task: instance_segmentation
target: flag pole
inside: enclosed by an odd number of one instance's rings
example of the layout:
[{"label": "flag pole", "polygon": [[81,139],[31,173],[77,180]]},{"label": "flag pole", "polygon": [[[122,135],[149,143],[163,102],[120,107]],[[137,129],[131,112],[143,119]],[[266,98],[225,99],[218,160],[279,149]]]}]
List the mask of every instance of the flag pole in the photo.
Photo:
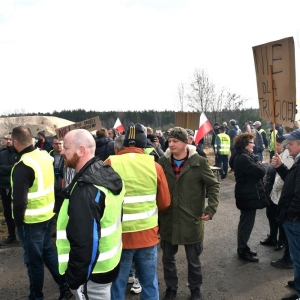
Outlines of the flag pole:
[{"label": "flag pole", "polygon": [[272,131],[273,136],[274,146],[274,155],[277,154],[276,145],[276,141],[275,122],[275,101],[273,85],[273,70],[272,65],[269,65],[270,85],[271,91],[272,107],[273,111],[272,118],[272,125],[273,133]]}]

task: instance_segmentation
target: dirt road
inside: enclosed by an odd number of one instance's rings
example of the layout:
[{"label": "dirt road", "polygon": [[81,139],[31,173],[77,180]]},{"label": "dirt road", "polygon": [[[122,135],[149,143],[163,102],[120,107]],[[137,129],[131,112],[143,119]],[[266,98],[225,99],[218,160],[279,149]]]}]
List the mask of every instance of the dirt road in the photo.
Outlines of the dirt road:
[{"label": "dirt road", "polygon": [[[259,241],[268,234],[268,225],[265,210],[258,210],[254,229],[249,244],[251,248],[258,251],[259,263],[249,263],[239,260],[236,253],[236,235],[239,213],[235,206],[234,193],[234,182],[231,176],[221,182],[221,199],[218,211],[213,219],[206,223],[204,246],[204,250],[201,256],[201,260],[203,268],[203,283],[201,290],[203,300],[267,300],[280,299],[295,292],[287,287],[287,281],[293,279],[293,270],[275,268],[270,265],[270,261],[282,257],[283,251],[275,252],[273,248],[259,245]],[[28,294],[28,281],[25,267],[23,263],[23,252],[19,244],[9,247],[0,247],[0,300],[24,300]],[[181,246],[177,255],[178,271],[180,279],[177,299],[189,299],[189,291],[187,285],[187,268],[184,250]],[[47,270],[46,272],[44,294],[46,300],[56,300],[59,296],[58,289]],[[162,300],[165,290],[165,286],[162,273],[161,252],[159,248],[158,272],[160,287],[160,297]],[[128,292],[125,296],[127,300],[139,300],[139,295],[132,295]]]}]

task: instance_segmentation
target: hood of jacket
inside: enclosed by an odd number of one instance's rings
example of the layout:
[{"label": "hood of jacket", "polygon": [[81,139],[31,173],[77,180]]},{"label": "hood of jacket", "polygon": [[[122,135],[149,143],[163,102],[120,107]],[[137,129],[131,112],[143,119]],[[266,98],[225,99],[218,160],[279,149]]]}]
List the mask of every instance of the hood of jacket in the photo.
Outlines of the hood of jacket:
[{"label": "hood of jacket", "polygon": [[96,146],[96,147],[100,147],[112,141],[114,141],[109,137],[102,137],[100,138],[99,138],[95,140]]},{"label": "hood of jacket", "polygon": [[112,193],[116,195],[120,194],[123,185],[122,180],[118,173],[115,172],[111,166],[105,164],[101,161],[99,157],[94,157],[83,166],[83,167],[75,176],[77,179],[77,184],[89,184],[98,185],[109,189]]},{"label": "hood of jacket", "polygon": [[[189,158],[194,155],[197,154],[196,148],[197,147],[189,144],[185,147],[187,147],[188,153],[188,158]],[[169,148],[165,151],[165,154],[163,154],[167,157],[165,158],[168,158],[170,161],[172,153],[171,152]]]}]

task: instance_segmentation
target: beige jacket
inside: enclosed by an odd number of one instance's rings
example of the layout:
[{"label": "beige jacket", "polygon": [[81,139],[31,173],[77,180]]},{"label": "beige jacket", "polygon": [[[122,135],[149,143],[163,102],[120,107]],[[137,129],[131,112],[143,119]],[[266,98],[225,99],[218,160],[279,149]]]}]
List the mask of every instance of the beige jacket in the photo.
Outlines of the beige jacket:
[{"label": "beige jacket", "polygon": [[[275,179],[272,190],[270,196],[272,200],[275,204],[278,204],[279,198],[280,198],[282,189],[284,182],[281,178],[277,172],[275,178]],[[287,166],[288,169],[290,169],[294,162],[294,161],[293,157],[289,155],[289,153],[288,149],[285,149],[280,155],[281,158],[283,163]]]}]

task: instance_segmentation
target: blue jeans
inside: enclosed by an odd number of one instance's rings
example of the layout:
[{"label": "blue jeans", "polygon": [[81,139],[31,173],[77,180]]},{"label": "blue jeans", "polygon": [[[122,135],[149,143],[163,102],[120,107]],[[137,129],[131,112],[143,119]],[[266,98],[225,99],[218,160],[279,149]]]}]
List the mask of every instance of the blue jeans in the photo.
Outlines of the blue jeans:
[{"label": "blue jeans", "polygon": [[123,249],[122,252],[120,264],[120,270],[118,276],[112,285],[111,292],[111,300],[124,300],[127,284],[128,279],[133,259],[135,263],[135,267],[142,290],[140,298],[142,300],[159,300],[159,294],[157,274],[157,245],[151,247],[136,249]]},{"label": "blue jeans", "polygon": [[24,224],[24,226],[17,228],[19,239],[24,251],[24,262],[27,268],[30,286],[30,293],[27,300],[42,300],[43,298],[44,268],[44,263],[49,270],[53,278],[60,288],[60,292],[62,293],[68,289],[66,282],[63,276],[60,275],[58,271],[58,257],[51,243],[50,236],[51,238],[51,227],[53,218],[44,222],[33,224]]},{"label": "blue jeans", "polygon": [[298,218],[297,220],[293,222],[287,219],[283,222],[283,227],[285,231],[288,241],[291,259],[294,265],[294,280],[295,290],[297,291],[297,295],[300,296],[300,221]]}]

